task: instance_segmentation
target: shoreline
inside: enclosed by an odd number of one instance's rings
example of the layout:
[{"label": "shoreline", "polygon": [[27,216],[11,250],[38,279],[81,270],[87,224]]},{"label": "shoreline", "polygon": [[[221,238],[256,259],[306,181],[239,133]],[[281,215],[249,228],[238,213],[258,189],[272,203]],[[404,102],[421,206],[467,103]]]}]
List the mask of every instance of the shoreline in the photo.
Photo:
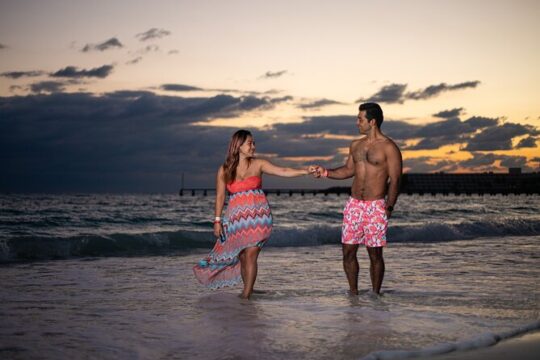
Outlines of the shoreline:
[{"label": "shoreline", "polygon": [[540,321],[538,320],[526,325],[507,331],[498,334],[486,333],[472,339],[451,343],[442,343],[421,349],[413,350],[383,350],[373,352],[360,359],[363,360],[417,359],[448,360],[466,360],[479,359],[484,360],[523,359],[521,360],[537,359],[540,352]]},{"label": "shoreline", "polygon": [[437,356],[423,357],[419,359],[446,360],[489,360],[500,360],[511,359],[530,360],[537,359],[540,355],[540,330],[537,330],[514,337],[502,340],[495,344],[484,348],[465,351],[455,351],[451,353],[443,354]]}]

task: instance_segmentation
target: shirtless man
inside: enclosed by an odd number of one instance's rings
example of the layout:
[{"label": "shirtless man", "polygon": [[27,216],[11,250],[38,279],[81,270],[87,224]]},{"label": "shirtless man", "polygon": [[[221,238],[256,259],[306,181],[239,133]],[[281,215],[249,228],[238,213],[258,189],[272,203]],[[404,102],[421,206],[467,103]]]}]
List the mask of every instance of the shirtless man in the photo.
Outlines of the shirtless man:
[{"label": "shirtless man", "polygon": [[373,293],[379,294],[383,280],[385,268],[383,256],[383,248],[386,244],[386,235],[388,223],[397,200],[402,169],[402,159],[400,150],[394,142],[379,130],[383,121],[383,113],[381,107],[375,103],[365,103],[360,105],[357,123],[360,133],[368,135],[352,142],[349,149],[349,155],[345,165],[335,169],[326,169],[320,166],[316,168],[315,177],[327,177],[333,179],[346,179],[354,176],[351,192],[351,196],[345,206],[343,217],[342,236],[343,264],[350,288],[350,294],[358,295],[358,275],[359,269],[357,257],[357,252],[359,245],[365,245],[370,258],[370,273]]}]

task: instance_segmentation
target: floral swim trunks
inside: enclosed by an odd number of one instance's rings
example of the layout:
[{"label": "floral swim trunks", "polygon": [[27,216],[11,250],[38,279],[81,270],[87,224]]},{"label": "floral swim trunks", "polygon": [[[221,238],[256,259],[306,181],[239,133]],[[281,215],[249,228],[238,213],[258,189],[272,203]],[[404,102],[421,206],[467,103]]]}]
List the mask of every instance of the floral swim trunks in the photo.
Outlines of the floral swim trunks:
[{"label": "floral swim trunks", "polygon": [[377,247],[386,246],[386,234],[388,226],[388,220],[386,214],[386,203],[385,199],[371,200],[360,200],[350,197],[345,206],[343,214],[342,239],[342,244],[351,244],[364,245],[368,247]]}]

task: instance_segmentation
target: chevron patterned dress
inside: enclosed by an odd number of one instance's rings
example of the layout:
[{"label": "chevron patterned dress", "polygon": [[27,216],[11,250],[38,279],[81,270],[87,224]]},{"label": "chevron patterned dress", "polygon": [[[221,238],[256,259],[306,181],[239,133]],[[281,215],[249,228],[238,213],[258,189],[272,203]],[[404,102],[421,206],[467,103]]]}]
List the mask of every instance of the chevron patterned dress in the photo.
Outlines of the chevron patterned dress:
[{"label": "chevron patterned dress", "polygon": [[252,176],[240,181],[236,181],[227,185],[229,193],[229,199],[223,222],[224,236],[217,240],[215,246],[208,256],[200,261],[193,269],[195,275],[200,283],[212,289],[216,289],[227,286],[233,286],[241,282],[241,273],[239,253],[246,248],[257,246],[262,247],[271,234],[272,228],[272,215],[265,195],[262,189],[262,179],[258,176]]}]

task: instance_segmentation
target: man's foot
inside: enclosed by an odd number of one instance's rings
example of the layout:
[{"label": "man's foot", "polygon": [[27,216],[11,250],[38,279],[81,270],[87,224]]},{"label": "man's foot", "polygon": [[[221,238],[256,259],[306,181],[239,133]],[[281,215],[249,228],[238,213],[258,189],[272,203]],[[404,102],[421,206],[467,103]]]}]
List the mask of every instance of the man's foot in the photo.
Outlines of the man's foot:
[{"label": "man's foot", "polygon": [[359,293],[357,289],[353,290],[354,289],[352,289],[348,290],[349,297],[350,296],[355,296],[359,295]]}]

